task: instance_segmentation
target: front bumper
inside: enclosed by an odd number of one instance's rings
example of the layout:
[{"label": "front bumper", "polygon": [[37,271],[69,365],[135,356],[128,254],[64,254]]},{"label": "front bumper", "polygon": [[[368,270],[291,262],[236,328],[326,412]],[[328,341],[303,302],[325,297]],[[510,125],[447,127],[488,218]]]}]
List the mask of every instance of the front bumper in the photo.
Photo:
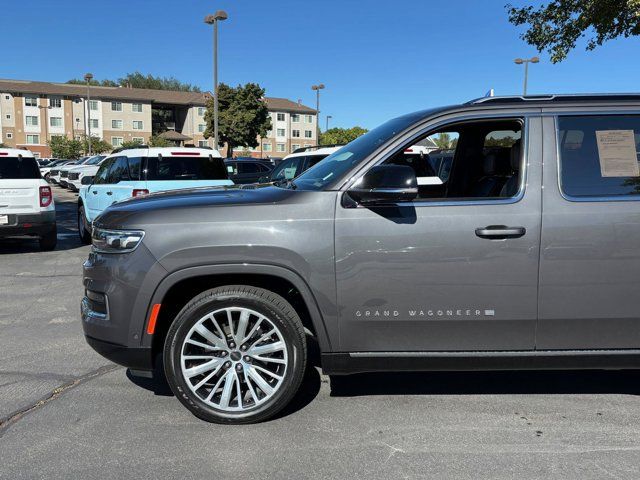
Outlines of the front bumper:
[{"label": "front bumper", "polygon": [[55,210],[49,210],[38,213],[30,214],[8,214],[9,224],[0,225],[0,238],[14,236],[41,236],[51,232],[56,228],[56,217]]},{"label": "front bumper", "polygon": [[83,266],[83,282],[85,289],[85,295],[81,302],[81,314],[83,330],[89,344],[99,353],[110,360],[136,370],[152,370],[153,364],[151,342],[144,343],[146,321],[150,308],[151,295],[166,272],[142,243],[135,251],[127,254],[100,254],[92,251]]}]

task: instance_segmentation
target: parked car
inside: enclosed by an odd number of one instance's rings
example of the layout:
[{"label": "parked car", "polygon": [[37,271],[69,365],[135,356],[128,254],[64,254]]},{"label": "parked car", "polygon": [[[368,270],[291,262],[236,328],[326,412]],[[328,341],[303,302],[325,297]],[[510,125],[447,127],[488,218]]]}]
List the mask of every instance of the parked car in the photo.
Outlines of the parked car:
[{"label": "parked car", "polygon": [[51,188],[41,176],[36,159],[30,151],[7,148],[0,148],[0,238],[19,236],[38,237],[41,250],[53,250],[57,242],[57,236],[54,201]]},{"label": "parked car", "polygon": [[70,163],[63,166],[59,169],[58,183],[61,187],[66,188],[68,187],[68,175],[70,170],[80,166],[86,165],[90,160],[94,158],[93,156],[87,156],[82,158],[75,162]]},{"label": "parked car", "polygon": [[96,174],[101,163],[106,159],[107,155],[95,155],[88,159],[84,164],[72,167],[68,171],[66,180],[68,189],[72,191],[78,192],[82,184],[82,180],[85,176],[92,177]]},{"label": "parked car", "polygon": [[230,179],[236,184],[245,184],[258,182],[260,178],[268,174],[273,169],[273,165],[271,162],[252,158],[242,157],[240,158],[226,159],[225,163]]},{"label": "parked car", "polygon": [[[250,423],[272,417],[292,399],[301,384],[307,362],[306,331],[315,336],[319,346],[322,370],[331,375],[394,370],[633,369],[640,368],[640,221],[640,95],[563,95],[485,98],[454,106],[426,110],[396,118],[363,135],[286,184],[172,192],[114,204],[93,222],[93,250],[84,265],[83,327],[88,342],[105,357],[131,368],[134,374],[151,374],[162,356],[166,377],[177,399],[201,419],[222,423]],[[444,134],[455,137],[448,176],[441,178],[429,158],[408,154],[404,151],[417,141]]]},{"label": "parked car", "polygon": [[324,146],[302,147],[286,157],[267,175],[261,177],[259,181],[262,183],[268,183],[272,182],[285,183],[293,179],[306,170],[341,148],[338,144],[331,146]]},{"label": "parked car", "polygon": [[80,160],[63,160],[55,165],[56,166],[51,167],[45,179],[51,183],[59,184],[60,180],[61,170],[64,167],[68,165],[77,165]]},{"label": "parked car", "polygon": [[218,151],[211,149],[178,147],[162,148],[145,147],[128,149],[110,155],[103,160],[95,176],[84,179],[82,188],[80,188],[78,202],[78,227],[81,240],[86,243],[90,243],[90,225],[106,208],[119,201],[152,193],[171,190],[204,187],[234,185],[229,177],[223,160]]},{"label": "parked car", "polygon": [[42,176],[45,180],[49,181],[50,173],[50,172],[53,168],[57,166],[61,166],[65,164],[65,162],[70,162],[73,160],[58,159],[54,160],[53,160],[45,166],[42,166],[39,168]]}]

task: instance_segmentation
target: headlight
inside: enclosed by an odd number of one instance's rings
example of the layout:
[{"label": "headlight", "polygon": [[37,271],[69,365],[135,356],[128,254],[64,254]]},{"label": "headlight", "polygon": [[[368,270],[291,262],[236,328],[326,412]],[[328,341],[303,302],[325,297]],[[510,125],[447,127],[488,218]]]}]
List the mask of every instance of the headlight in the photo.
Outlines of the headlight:
[{"label": "headlight", "polygon": [[144,236],[144,231],[138,230],[109,230],[94,227],[92,230],[92,244],[95,251],[103,253],[125,253],[132,252],[141,242]]}]

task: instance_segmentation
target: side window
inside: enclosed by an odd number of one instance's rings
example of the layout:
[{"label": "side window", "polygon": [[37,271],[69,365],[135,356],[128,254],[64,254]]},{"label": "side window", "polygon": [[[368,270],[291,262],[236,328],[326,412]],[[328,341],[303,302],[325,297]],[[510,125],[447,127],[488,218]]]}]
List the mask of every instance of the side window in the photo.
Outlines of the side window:
[{"label": "side window", "polygon": [[111,184],[115,184],[121,181],[125,181],[130,180],[127,157],[117,157],[109,171],[107,183]]},{"label": "side window", "polygon": [[135,157],[131,158],[128,158],[128,163],[129,173],[131,180],[139,181],[141,178],[141,167],[142,159],[139,157]]},{"label": "side window", "polygon": [[93,183],[97,185],[100,184],[105,184],[109,183],[108,179],[110,168],[113,164],[116,158],[110,158],[105,160],[104,160],[96,174]]},{"label": "side window", "polygon": [[329,155],[311,155],[307,157],[308,159],[308,164],[307,168],[309,168],[315,165],[328,156]]},{"label": "side window", "polygon": [[520,142],[523,121],[519,119],[485,120],[459,124],[431,132],[391,156],[385,163],[408,166],[413,169],[417,178],[419,193],[416,200],[474,200],[510,198],[518,194],[520,184],[522,151]]},{"label": "side window", "polygon": [[252,162],[238,162],[237,166],[239,174],[245,174],[256,173],[260,171],[259,167],[256,163]]},{"label": "side window", "polygon": [[558,130],[557,134],[560,166],[560,183],[562,192],[571,197],[599,197],[640,195],[640,115],[594,115],[592,116],[562,116],[558,118]]},{"label": "side window", "polygon": [[226,163],[226,168],[229,175],[236,175],[238,174],[237,165],[234,161],[233,163]]},{"label": "side window", "polygon": [[284,161],[280,164],[276,168],[273,172],[271,180],[274,181],[290,180],[294,178],[302,172],[299,172],[303,157],[296,157]]}]

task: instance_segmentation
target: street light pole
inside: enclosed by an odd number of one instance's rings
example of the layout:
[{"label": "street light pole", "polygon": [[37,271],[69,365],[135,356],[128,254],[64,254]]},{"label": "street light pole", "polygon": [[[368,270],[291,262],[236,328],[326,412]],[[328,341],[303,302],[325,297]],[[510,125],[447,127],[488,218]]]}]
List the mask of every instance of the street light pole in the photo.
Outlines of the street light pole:
[{"label": "street light pole", "polygon": [[328,131],[329,127],[329,120],[332,119],[332,116],[328,115],[326,117],[326,123],[325,132]]},{"label": "street light pole", "polygon": [[207,15],[204,20],[205,23],[214,26],[213,33],[213,55],[214,71],[213,73],[214,81],[214,147],[217,151],[219,147],[218,114],[218,22],[225,20],[229,17],[226,12],[222,10],[218,10],[212,15]]},{"label": "street light pole", "polygon": [[320,123],[319,125],[320,119],[320,90],[324,89],[325,85],[321,83],[317,85],[312,85],[312,90],[316,91],[316,113],[317,135],[317,145],[320,145]]},{"label": "street light pole", "polygon": [[87,139],[88,143],[88,155],[90,156],[92,155],[91,132],[91,105],[90,100],[90,82],[93,78],[93,76],[90,72],[84,75],[84,79],[87,85],[87,114],[88,122],[87,120],[88,131],[88,135]]},{"label": "street light pole", "polygon": [[524,80],[523,95],[525,96],[527,95],[528,77],[528,71],[529,63],[538,63],[540,58],[536,56],[529,59],[515,58],[514,63],[519,65],[523,64],[525,65]]}]

